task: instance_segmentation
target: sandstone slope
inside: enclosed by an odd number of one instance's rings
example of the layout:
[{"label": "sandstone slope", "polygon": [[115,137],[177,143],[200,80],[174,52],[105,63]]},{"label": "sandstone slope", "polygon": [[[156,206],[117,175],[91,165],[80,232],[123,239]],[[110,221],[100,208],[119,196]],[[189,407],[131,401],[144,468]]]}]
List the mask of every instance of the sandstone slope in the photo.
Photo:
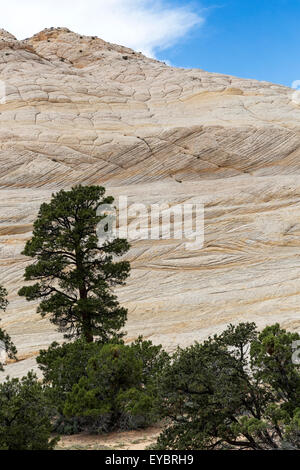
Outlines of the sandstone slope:
[{"label": "sandstone slope", "polygon": [[[16,296],[27,260],[19,254],[31,233],[32,225],[41,201],[49,200],[52,192],[76,183],[105,185],[114,196],[127,195],[132,202],[155,203],[205,202],[205,243],[202,250],[187,251],[180,240],[140,240],[135,243],[129,255],[134,270],[128,285],[119,292],[120,298],[129,309],[128,337],[132,338],[141,333],[172,349],[179,343],[184,345],[220,330],[229,322],[244,320],[256,321],[260,327],[276,320],[291,329],[300,329],[300,222],[300,107],[293,99],[292,90],[283,86],[206,72],[202,70],[173,68],[122,46],[107,43],[98,38],[81,36],[63,28],[50,28],[24,41],[18,41],[4,30],[0,30],[0,79],[5,83],[6,99],[0,100],[0,282],[9,289],[11,304],[2,322],[14,338],[24,359],[30,356],[59,336],[50,325],[35,314],[35,307]],[[9,367],[16,376],[33,363],[32,359]]]}]

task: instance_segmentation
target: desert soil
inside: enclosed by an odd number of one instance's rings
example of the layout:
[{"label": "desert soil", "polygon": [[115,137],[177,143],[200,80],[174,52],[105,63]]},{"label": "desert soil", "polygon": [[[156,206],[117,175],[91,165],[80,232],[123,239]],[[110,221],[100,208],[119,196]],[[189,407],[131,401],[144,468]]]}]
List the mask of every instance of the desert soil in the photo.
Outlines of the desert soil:
[{"label": "desert soil", "polygon": [[149,446],[155,443],[157,438],[161,431],[162,428],[153,426],[146,429],[122,432],[114,432],[103,435],[80,434],[69,436],[62,436],[60,441],[57,446],[56,450],[144,450]]}]

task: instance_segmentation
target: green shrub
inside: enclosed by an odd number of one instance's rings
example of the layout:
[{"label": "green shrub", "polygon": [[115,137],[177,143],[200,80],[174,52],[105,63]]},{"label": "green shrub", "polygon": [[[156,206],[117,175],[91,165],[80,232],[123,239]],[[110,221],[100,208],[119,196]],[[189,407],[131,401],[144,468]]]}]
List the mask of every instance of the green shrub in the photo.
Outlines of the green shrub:
[{"label": "green shrub", "polygon": [[59,414],[63,413],[64,404],[68,393],[72,391],[72,387],[79,382],[80,378],[86,374],[86,368],[90,357],[100,351],[102,347],[102,343],[88,343],[82,339],[71,343],[65,343],[61,345],[55,342],[46,350],[41,350],[37,358],[37,362],[43,374],[45,384],[49,386],[48,393]]},{"label": "green shrub", "polygon": [[161,411],[168,420],[168,425],[158,439],[156,449],[188,450],[193,449],[250,449],[254,450],[277,449],[289,445],[299,449],[300,422],[299,417],[300,377],[299,366],[292,361],[292,343],[300,338],[298,334],[286,332],[277,325],[265,328],[259,335],[254,324],[248,323],[236,326],[230,325],[221,335],[210,338],[202,344],[197,343],[185,349],[180,349],[173,355],[172,362],[167,366],[161,379]]},{"label": "green shrub", "polygon": [[11,379],[7,378],[6,382],[0,384],[0,450],[49,450],[53,449],[59,439],[50,439],[52,425],[51,424],[52,409],[44,393],[44,388],[38,381],[34,374],[30,373],[20,380],[15,378]]},{"label": "green shrub", "polygon": [[41,351],[37,360],[44,375],[44,383],[49,385],[48,393],[52,402],[56,406],[57,414],[55,425],[55,431],[71,434],[85,430],[92,432],[107,432],[114,429],[133,429],[151,424],[159,418],[158,411],[159,400],[158,395],[160,373],[170,357],[159,346],[155,346],[149,341],[144,341],[142,337],[129,346],[120,342],[107,344],[95,343],[87,343],[82,340],[60,346],[54,342],[47,351]]}]

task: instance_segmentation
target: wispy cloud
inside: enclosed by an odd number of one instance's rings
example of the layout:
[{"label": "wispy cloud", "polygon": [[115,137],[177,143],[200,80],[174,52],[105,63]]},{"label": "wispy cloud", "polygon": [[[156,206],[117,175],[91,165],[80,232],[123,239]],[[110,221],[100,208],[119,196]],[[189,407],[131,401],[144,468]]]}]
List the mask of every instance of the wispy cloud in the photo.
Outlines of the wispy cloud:
[{"label": "wispy cloud", "polygon": [[1,26],[13,34],[19,39],[24,39],[47,27],[65,26],[76,32],[87,35],[97,35],[107,41],[124,45],[143,52],[149,56],[155,56],[156,52],[167,48],[175,44],[189,33],[196,26],[200,27],[205,22],[201,12],[197,11],[187,1],[184,7],[176,6],[172,1],[164,0],[51,0],[10,0],[1,5]]}]

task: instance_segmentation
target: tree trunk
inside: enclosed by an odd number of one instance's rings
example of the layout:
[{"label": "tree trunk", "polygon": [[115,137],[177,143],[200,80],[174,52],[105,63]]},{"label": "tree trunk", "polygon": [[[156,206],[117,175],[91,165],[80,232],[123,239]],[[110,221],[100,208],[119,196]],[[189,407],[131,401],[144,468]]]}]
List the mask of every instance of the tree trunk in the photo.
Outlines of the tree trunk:
[{"label": "tree trunk", "polygon": [[88,327],[85,331],[84,329],[84,336],[87,343],[92,343],[93,341],[93,336],[89,328]]},{"label": "tree trunk", "polygon": [[[91,323],[88,312],[83,312],[82,315],[83,331],[83,335],[86,341],[86,342],[91,343],[93,342],[93,337]],[[82,300],[86,300],[87,298],[87,293],[85,287],[81,289],[80,290],[80,299]]]},{"label": "tree trunk", "polygon": [[85,339],[88,343],[92,343],[93,341],[93,337],[90,319],[87,312],[82,314],[83,322],[83,335]]}]

